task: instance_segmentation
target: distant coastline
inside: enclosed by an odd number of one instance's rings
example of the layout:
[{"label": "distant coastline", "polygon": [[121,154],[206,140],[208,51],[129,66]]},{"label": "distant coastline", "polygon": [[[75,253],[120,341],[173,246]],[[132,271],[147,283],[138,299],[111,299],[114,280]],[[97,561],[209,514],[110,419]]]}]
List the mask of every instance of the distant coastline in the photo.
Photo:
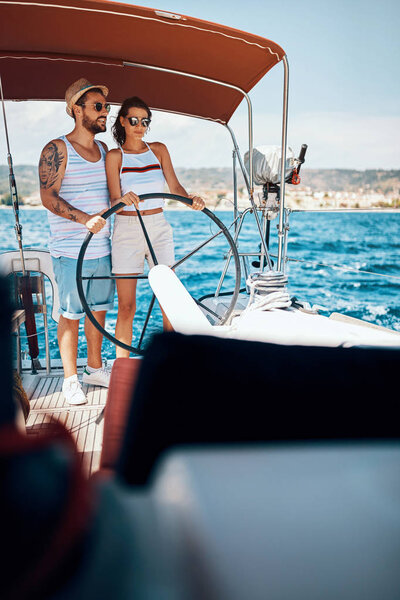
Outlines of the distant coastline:
[{"label": "distant coastline", "polygon": [[[301,183],[295,186],[288,184],[286,188],[286,206],[293,209],[350,208],[368,209],[381,208],[396,210],[400,209],[400,170],[369,169],[364,171],[348,169],[309,169],[305,168],[301,170]],[[179,179],[188,191],[203,196],[208,207],[213,210],[231,210],[233,205],[232,169],[227,168],[177,168],[176,171]],[[33,165],[17,165],[14,169],[21,206],[40,207],[37,166]],[[0,164],[0,206],[10,203],[8,176],[8,167]],[[242,174],[239,170],[237,174],[238,196],[238,207],[243,208],[248,207],[248,196]],[[181,209],[171,203],[167,208],[173,210]],[[256,194],[262,194],[262,187],[258,186],[255,190]]]},{"label": "distant coastline", "polygon": [[[361,208],[349,207],[331,207],[327,206],[321,207],[316,207],[316,206],[308,208],[297,206],[296,208],[290,207],[293,211],[322,212],[337,211],[337,212],[349,210],[349,211],[371,213],[375,212],[400,214],[400,208],[386,207],[365,207]],[[21,204],[19,207],[21,211],[29,210],[40,211],[46,211],[46,208],[41,205],[27,205]],[[189,208],[182,205],[180,206],[167,206],[163,209],[167,212],[182,212],[190,210]],[[222,206],[215,207],[208,205],[205,206],[213,212],[225,212],[232,211],[232,206],[228,207],[220,207]],[[13,210],[12,206],[2,205],[0,203],[0,210]],[[247,206],[242,205],[238,207],[240,211],[250,206],[250,204],[247,200]]]}]

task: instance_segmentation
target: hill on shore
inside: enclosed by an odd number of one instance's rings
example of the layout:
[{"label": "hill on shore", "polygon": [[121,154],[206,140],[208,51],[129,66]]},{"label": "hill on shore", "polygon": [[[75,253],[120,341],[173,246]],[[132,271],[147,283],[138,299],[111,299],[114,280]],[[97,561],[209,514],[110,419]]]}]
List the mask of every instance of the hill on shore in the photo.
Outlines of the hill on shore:
[{"label": "hill on shore", "polygon": [[[400,170],[367,170],[337,169],[310,169],[304,168],[301,172],[301,183],[297,186],[288,186],[289,190],[317,192],[353,192],[364,194],[369,194],[373,192],[392,198],[400,198]],[[232,169],[227,168],[177,168],[176,171],[179,179],[186,188],[193,191],[211,190],[223,193],[232,189]],[[26,198],[39,199],[39,185],[36,165],[16,165],[14,169],[19,196],[22,204]],[[8,165],[0,165],[0,203],[9,203]],[[238,184],[239,192],[245,192],[245,186],[242,174],[238,171]]]},{"label": "hill on shore", "polygon": [[[315,192],[337,191],[348,192],[358,192],[362,190],[366,193],[372,192],[400,196],[400,170],[375,170],[325,169],[309,169],[303,168],[301,172],[301,182],[297,187],[288,185],[289,189],[308,190]],[[185,184],[193,189],[208,187],[212,189],[227,188],[232,187],[232,172],[231,168],[207,169],[191,169],[177,168],[178,175]],[[244,187],[244,182],[241,172],[238,171],[238,187]]]},{"label": "hill on shore", "polygon": [[[39,192],[38,170],[36,165],[19,165],[14,167],[14,171],[18,194],[22,203],[24,198]],[[0,165],[0,203],[3,198],[3,204],[5,199],[9,197],[9,169],[7,165]]]},{"label": "hill on shore", "polygon": [[336,169],[305,169],[301,171],[301,183],[298,188],[309,188],[312,192],[329,190],[332,191],[357,192],[361,190],[368,193],[372,191],[386,195],[394,195],[400,198],[400,170],[358,170]]}]

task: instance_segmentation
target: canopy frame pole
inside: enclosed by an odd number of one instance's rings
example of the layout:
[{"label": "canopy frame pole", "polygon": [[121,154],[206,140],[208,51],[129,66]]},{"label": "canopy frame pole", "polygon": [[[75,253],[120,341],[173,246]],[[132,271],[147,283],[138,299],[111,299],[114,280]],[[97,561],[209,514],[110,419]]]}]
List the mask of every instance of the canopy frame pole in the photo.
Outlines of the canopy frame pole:
[{"label": "canopy frame pole", "polygon": [[236,138],[232,129],[228,124],[223,125],[226,127],[229,132],[231,136],[234,148],[235,149],[237,158],[243,175],[243,177],[249,194],[250,192],[250,185],[248,175],[243,163],[238,144],[237,143]]},{"label": "canopy frame pole", "polygon": [[3,91],[2,80],[0,75],[0,93],[2,106],[3,118],[7,149],[7,159],[9,171],[9,181],[10,195],[14,212],[14,217],[15,221],[14,228],[18,245],[20,255],[22,272],[23,276],[26,276],[25,260],[22,241],[22,226],[19,220],[19,202],[14,172],[9,140],[7,123]]},{"label": "canopy frame pole", "polygon": [[252,107],[249,97],[248,99],[248,117],[249,139],[249,175],[247,178],[247,174],[243,164],[237,142],[232,129],[226,124],[225,125],[231,135],[232,139],[239,161],[246,184],[252,209],[259,233],[264,256],[266,258],[269,270],[273,271],[273,266],[271,261],[260,221],[257,210],[257,207],[254,201],[253,170],[253,134],[252,111]]},{"label": "canopy frame pole", "polygon": [[[248,108],[248,129],[249,151],[249,198],[253,211],[262,244],[269,269],[273,269],[272,264],[263,234],[261,224],[257,212],[257,208],[254,201],[253,170],[253,127],[252,104],[249,96],[244,90],[237,86],[218,80],[213,79],[195,74],[157,66],[138,63],[127,61],[123,61],[123,66],[140,68],[179,75],[211,83],[236,90],[242,94],[246,100]],[[285,66],[285,83],[287,79],[287,69]],[[286,144],[285,146],[285,156],[286,154]],[[284,178],[284,170],[283,172],[283,180]],[[286,136],[286,128],[285,133]],[[284,197],[284,189],[283,194]]]},{"label": "canopy frame pole", "polygon": [[284,257],[285,251],[285,177],[286,154],[287,144],[288,105],[289,79],[289,66],[287,58],[285,54],[283,58],[284,72],[283,99],[282,124],[281,157],[281,171],[280,194],[279,220],[278,231],[278,248],[277,271],[282,271],[282,261],[286,258]]},{"label": "canopy frame pole", "polygon": [[[252,106],[250,98],[244,90],[237,86],[221,81],[186,72],[151,65],[136,63],[128,61],[123,61],[122,66],[135,67],[164,72],[187,77],[211,83],[236,90],[242,94],[246,100],[248,108],[248,128],[249,150],[249,180],[247,184],[251,201],[253,203],[253,196],[254,192],[253,187],[253,127]],[[236,150],[238,150],[237,144],[232,131],[227,124],[220,122],[228,128],[232,136]],[[238,156],[242,167],[242,171],[244,171],[241,161],[239,151]]]},{"label": "canopy frame pole", "polygon": [[237,153],[235,147],[232,152],[232,157],[233,183],[234,205],[234,223],[235,233],[237,229],[237,219],[238,207],[237,180],[236,163],[236,159]]}]

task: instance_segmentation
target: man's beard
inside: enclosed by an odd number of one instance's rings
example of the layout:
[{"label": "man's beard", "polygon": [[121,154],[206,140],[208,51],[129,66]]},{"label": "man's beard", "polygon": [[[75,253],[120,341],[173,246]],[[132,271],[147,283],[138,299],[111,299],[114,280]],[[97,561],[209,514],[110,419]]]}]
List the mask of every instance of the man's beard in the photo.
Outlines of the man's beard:
[{"label": "man's beard", "polygon": [[94,134],[101,133],[105,131],[106,131],[106,127],[102,128],[104,127],[98,123],[97,120],[93,121],[89,119],[86,115],[83,119],[82,124],[88,131]]}]

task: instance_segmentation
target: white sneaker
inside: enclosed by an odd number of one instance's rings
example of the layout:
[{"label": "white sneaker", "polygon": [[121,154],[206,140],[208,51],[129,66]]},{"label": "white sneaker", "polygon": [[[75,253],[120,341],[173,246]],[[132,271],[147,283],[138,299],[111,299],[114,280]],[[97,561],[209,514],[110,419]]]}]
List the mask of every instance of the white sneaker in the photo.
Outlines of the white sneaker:
[{"label": "white sneaker", "polygon": [[83,391],[77,375],[65,379],[62,386],[62,391],[65,399],[68,404],[73,405],[78,405],[87,403],[86,397]]},{"label": "white sneaker", "polygon": [[89,373],[86,366],[83,372],[82,382],[86,384],[105,387],[109,388],[110,376],[110,372],[104,364],[101,368],[91,373]]}]

